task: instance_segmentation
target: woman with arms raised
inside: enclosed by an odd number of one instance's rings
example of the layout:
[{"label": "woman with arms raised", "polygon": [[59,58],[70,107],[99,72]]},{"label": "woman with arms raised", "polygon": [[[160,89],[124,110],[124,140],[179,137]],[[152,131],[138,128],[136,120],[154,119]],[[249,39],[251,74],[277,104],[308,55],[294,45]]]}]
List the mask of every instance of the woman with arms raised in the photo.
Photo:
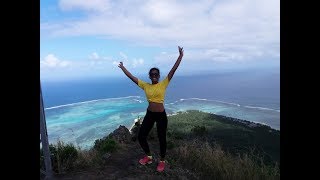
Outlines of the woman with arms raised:
[{"label": "woman with arms raised", "polygon": [[145,91],[146,96],[149,103],[146,114],[144,118],[138,135],[138,139],[141,146],[145,153],[145,157],[139,160],[139,163],[143,165],[150,164],[152,163],[153,158],[150,151],[149,146],[147,142],[147,137],[153,126],[156,121],[157,132],[160,144],[160,161],[157,167],[157,171],[162,172],[165,167],[165,159],[167,142],[166,141],[166,137],[167,127],[168,121],[164,106],[164,100],[166,89],[181,61],[183,56],[183,48],[178,45],[179,55],[174,65],[168,74],[165,79],[159,82],[160,74],[160,70],[157,68],[151,68],[149,72],[149,77],[152,83],[151,84],[143,81],[132,75],[124,66],[122,62],[120,62],[119,66],[126,75],[128,77],[141,88]]}]

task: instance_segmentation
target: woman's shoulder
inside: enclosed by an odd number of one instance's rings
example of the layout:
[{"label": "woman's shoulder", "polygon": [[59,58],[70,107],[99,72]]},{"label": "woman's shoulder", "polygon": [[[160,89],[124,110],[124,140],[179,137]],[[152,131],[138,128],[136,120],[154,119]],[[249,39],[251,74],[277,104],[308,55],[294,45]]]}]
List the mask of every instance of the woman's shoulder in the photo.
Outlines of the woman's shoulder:
[{"label": "woman's shoulder", "polygon": [[169,81],[169,79],[167,75],[161,82],[162,83],[168,83]]}]

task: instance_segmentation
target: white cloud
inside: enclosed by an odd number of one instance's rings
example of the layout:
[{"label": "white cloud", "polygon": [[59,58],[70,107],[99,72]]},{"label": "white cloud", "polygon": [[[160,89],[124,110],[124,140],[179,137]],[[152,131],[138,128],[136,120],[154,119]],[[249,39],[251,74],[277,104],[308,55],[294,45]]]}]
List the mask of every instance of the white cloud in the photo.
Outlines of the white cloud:
[{"label": "white cloud", "polygon": [[128,57],[125,53],[121,52],[120,51],[121,60],[117,61],[113,61],[112,63],[114,66],[118,66],[120,62],[123,62],[123,65],[127,67],[131,66],[131,67],[135,68],[139,66],[144,64],[144,59],[142,58],[134,58],[131,60],[130,61]]},{"label": "white cloud", "polygon": [[113,58],[111,57],[104,57],[101,59],[109,61],[113,61]]},{"label": "white cloud", "polygon": [[[280,4],[278,0],[244,0],[214,1],[204,0],[193,2],[189,1],[183,2],[170,0],[158,1],[154,0],[134,1],[118,1],[112,4],[107,1],[87,1],[68,0],[59,2],[62,7],[73,7],[71,9],[86,9],[90,8],[97,11],[93,14],[89,14],[88,17],[82,20],[70,22],[52,33],[60,35],[105,35],[113,38],[136,41],[148,44],[164,45],[166,43],[176,44],[180,41],[184,46],[195,47],[207,47],[222,43],[250,43],[257,42],[261,43],[272,42],[279,42],[280,22]],[[97,13],[99,8],[106,6],[110,6],[109,10]]]},{"label": "white cloud", "polygon": [[[280,4],[278,0],[242,0],[216,1],[203,0],[195,2],[187,1],[181,4],[177,1],[169,0],[158,1],[154,0],[128,1],[118,1],[115,3],[109,3],[109,1],[97,0],[93,1],[79,0],[62,0],[59,5],[66,10],[85,10],[90,9],[95,10],[94,14],[90,14],[84,20],[70,22],[52,33],[63,35],[101,35],[112,36],[121,39],[129,39],[142,41],[146,43],[164,44],[168,39],[174,43],[181,41],[186,45],[199,45],[198,43],[205,39],[216,42],[214,43],[228,41],[226,37],[230,40],[234,38],[241,40],[245,42],[252,40],[257,35],[266,35],[269,37],[261,37],[263,41],[276,40],[269,36],[269,32],[277,37],[280,31]],[[100,8],[105,8],[108,7],[108,12],[100,11]],[[250,39],[245,39],[250,36]]]},{"label": "white cloud", "polygon": [[99,55],[95,52],[93,53],[88,57],[93,60],[97,60],[100,59]]},{"label": "white cloud", "polygon": [[126,54],[122,52],[119,53],[123,61],[126,61],[128,58]]},{"label": "white cloud", "polygon": [[[131,0],[119,1],[97,0],[88,1],[84,0],[60,0],[59,4],[62,10],[68,11],[79,10],[87,13],[86,18],[70,21],[62,20],[58,23],[51,23],[47,22],[41,23],[41,30],[55,36],[80,36],[84,35],[103,36],[114,39],[129,41],[132,43],[139,44],[146,46],[156,46],[165,47],[181,45],[185,48],[185,58],[191,61],[204,60],[219,62],[240,61],[252,60],[256,57],[269,56],[278,57],[280,52],[279,48],[280,40],[280,4],[279,0],[228,0],[224,1],[210,0],[187,1],[169,0]],[[168,52],[156,57],[155,60],[161,62],[172,62],[176,59],[177,55]],[[126,54],[120,52],[121,59],[128,64],[128,58]],[[136,67],[140,63],[133,61],[132,65]]]},{"label": "white cloud", "polygon": [[93,52],[93,53],[89,55],[89,59],[93,61],[92,63],[91,61],[91,65],[96,65],[96,64],[100,65],[102,62],[103,61],[112,62],[113,60],[113,58],[111,57],[101,57],[97,52]]},{"label": "white cloud", "polygon": [[56,57],[55,56],[54,54],[49,54],[43,59],[45,60],[40,61],[40,64],[44,67],[52,68],[63,67],[68,67],[71,63],[70,61],[66,61],[60,60]]},{"label": "white cloud", "polygon": [[135,68],[140,65],[143,65],[144,64],[144,60],[141,58],[138,59],[134,58],[133,61],[132,66]]},{"label": "white cloud", "polygon": [[[196,63],[223,63],[234,62],[239,63],[255,61],[259,60],[259,58],[264,57],[275,58],[279,57],[279,45],[267,45],[263,46],[247,45],[248,46],[240,45],[220,45],[215,48],[211,48],[193,49],[184,48],[184,54],[183,61],[191,62]],[[160,64],[167,65],[174,64],[175,60],[177,59],[179,55],[178,51],[174,53],[164,53],[162,52],[155,56],[154,59],[156,64]]]},{"label": "white cloud", "polygon": [[87,61],[89,59],[77,60],[70,60],[66,61],[56,57],[54,54],[49,54],[44,58],[40,58],[40,70],[41,78],[48,79],[63,79],[74,78],[87,77],[106,76],[107,74],[112,75],[120,74],[119,68],[116,66],[120,63],[109,58],[107,62],[103,60],[108,58],[102,58],[96,53],[92,53],[92,57],[98,58],[102,60]]},{"label": "white cloud", "polygon": [[108,10],[110,6],[109,5],[109,0],[60,0],[59,2],[59,6],[62,10],[66,11],[70,10],[79,9],[87,11],[97,11],[102,12]]}]

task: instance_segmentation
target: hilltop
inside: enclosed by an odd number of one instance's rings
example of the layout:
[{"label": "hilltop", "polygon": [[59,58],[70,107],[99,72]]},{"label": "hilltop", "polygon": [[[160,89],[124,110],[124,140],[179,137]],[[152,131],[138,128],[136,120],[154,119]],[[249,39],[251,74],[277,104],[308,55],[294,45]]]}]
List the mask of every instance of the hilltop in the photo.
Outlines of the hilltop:
[{"label": "hilltop", "polygon": [[121,126],[112,133],[101,139],[96,140],[94,147],[88,151],[77,150],[73,145],[68,145],[61,143],[57,145],[50,145],[51,153],[55,154],[52,158],[54,159],[53,164],[56,179],[280,179],[280,131],[273,129],[268,126],[247,121],[203,112],[197,111],[178,112],[180,113],[168,117],[169,122],[167,136],[167,169],[162,173],[157,173],[156,168],[158,160],[159,146],[155,127],[151,132],[148,141],[155,160],[153,164],[145,166],[139,165],[138,160],[144,155],[135,137],[135,130],[131,133],[126,127]]}]

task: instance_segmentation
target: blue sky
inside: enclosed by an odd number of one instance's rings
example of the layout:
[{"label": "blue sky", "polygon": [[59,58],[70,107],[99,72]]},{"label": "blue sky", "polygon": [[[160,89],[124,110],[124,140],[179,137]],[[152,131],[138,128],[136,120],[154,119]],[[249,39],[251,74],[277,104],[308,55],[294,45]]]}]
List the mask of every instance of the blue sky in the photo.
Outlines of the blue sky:
[{"label": "blue sky", "polygon": [[40,74],[42,80],[54,80],[77,79],[92,77],[107,77],[124,76],[123,72],[116,66],[121,60],[129,71],[136,76],[145,76],[151,67],[159,67],[162,73],[166,74],[170,71],[178,56],[178,46],[184,47],[184,56],[176,75],[195,74],[214,72],[236,71],[249,69],[253,70],[270,69],[279,69],[280,65],[280,1],[275,0],[170,0],[56,0],[40,1]]}]

